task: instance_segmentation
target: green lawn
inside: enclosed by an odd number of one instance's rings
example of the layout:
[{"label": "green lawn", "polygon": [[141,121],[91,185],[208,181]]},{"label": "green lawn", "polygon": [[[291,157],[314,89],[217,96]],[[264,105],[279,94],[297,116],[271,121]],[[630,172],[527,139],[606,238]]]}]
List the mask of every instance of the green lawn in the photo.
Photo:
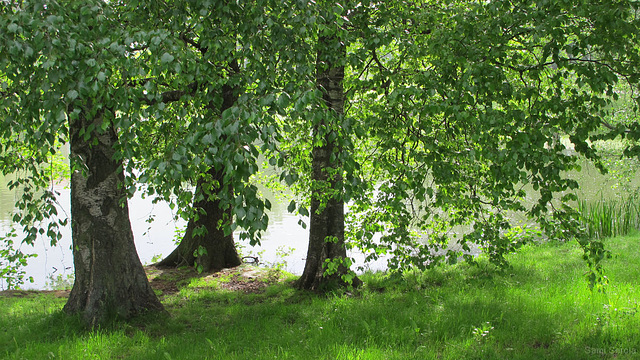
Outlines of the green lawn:
[{"label": "green lawn", "polygon": [[610,239],[605,241],[614,256],[605,264],[610,283],[605,294],[589,291],[583,276],[587,269],[575,244],[552,243],[526,246],[516,255],[509,257],[514,268],[499,272],[481,261],[481,267],[462,265],[441,267],[425,273],[409,273],[400,278],[390,278],[380,274],[363,275],[366,284],[361,291],[323,296],[292,290],[290,278],[255,293],[223,290],[220,281],[228,281],[231,277],[217,277],[215,281],[196,280],[179,282],[180,292],[171,295],[163,294],[163,301],[171,315],[140,318],[129,324],[119,324],[93,332],[83,330],[79,322],[60,313],[65,299],[46,294],[23,296],[0,296],[0,357],[11,359],[547,359],[640,359],[640,318],[638,302],[640,298],[640,234]]}]

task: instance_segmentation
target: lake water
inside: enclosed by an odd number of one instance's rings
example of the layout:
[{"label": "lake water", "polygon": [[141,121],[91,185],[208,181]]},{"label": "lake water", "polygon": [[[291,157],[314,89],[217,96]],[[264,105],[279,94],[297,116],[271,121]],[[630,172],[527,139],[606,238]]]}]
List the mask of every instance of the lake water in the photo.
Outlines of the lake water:
[{"label": "lake water", "polygon": [[[281,264],[284,270],[300,275],[304,268],[309,232],[298,224],[300,217],[289,213],[286,209],[289,201],[280,201],[267,190],[262,190],[272,203],[272,208],[269,214],[270,222],[268,230],[262,236],[261,245],[252,247],[248,242],[238,242],[238,246],[243,256],[258,256],[262,265]],[[177,230],[185,227],[186,221],[174,220],[174,214],[166,203],[152,203],[151,199],[144,199],[137,193],[129,202],[130,218],[136,246],[140,258],[143,264],[151,264],[154,257],[166,256],[174,250]],[[45,289],[50,287],[52,277],[67,280],[73,275],[73,258],[71,250],[71,234],[70,225],[62,229],[63,238],[56,247],[49,246],[49,240],[46,236],[39,237],[34,246],[22,245],[22,252],[38,254],[37,258],[30,258],[26,269],[26,275],[34,278],[34,283],[24,282],[22,289]],[[15,201],[15,192],[8,191],[5,180],[0,177],[0,237],[4,236],[9,228]],[[67,186],[55,185],[54,190],[59,192],[58,201],[69,215],[70,191]],[[355,253],[351,255],[357,260],[356,265],[367,269],[383,269],[385,261],[381,259],[374,263],[364,264],[364,256]],[[149,223],[148,218],[154,218],[153,222]],[[0,280],[0,290],[4,285]],[[303,220],[308,224],[308,218]]]},{"label": "lake water", "polygon": [[[298,223],[299,217],[286,211],[288,200],[280,201],[267,190],[263,191],[272,203],[272,209],[269,214],[270,220],[269,230],[263,235],[261,246],[253,247],[243,241],[238,244],[243,255],[258,255],[262,264],[282,263],[284,269],[295,274],[301,274],[304,267],[308,238],[308,229],[303,229]],[[155,257],[169,254],[175,247],[174,239],[177,229],[185,226],[184,221],[175,221],[173,214],[168,205],[161,203],[153,204],[150,199],[144,199],[138,194],[129,200],[130,216],[137,250],[143,264],[150,264]],[[71,237],[70,226],[63,230],[63,238],[56,247],[49,246],[49,240],[45,237],[39,238],[33,247],[22,245],[23,252],[37,254],[37,258],[31,258],[26,268],[27,276],[34,277],[34,283],[27,282],[21,287],[27,289],[46,289],[51,283],[50,277],[68,279],[73,273],[73,259],[71,251]],[[581,197],[591,199],[610,198],[618,195],[623,189],[619,189],[616,174],[603,176],[591,165],[586,164],[581,172],[572,174],[581,184]],[[4,236],[9,228],[16,194],[7,190],[5,178],[0,177],[0,237]],[[377,270],[384,269],[386,261],[384,258],[372,263],[364,264],[362,254],[353,253],[356,263],[354,268]],[[63,185],[57,185],[53,188],[60,193],[58,200],[68,214],[70,189]],[[635,169],[630,187],[640,186],[640,173]],[[155,219],[151,224],[147,221],[151,216]],[[0,290],[5,285],[0,280]]]}]

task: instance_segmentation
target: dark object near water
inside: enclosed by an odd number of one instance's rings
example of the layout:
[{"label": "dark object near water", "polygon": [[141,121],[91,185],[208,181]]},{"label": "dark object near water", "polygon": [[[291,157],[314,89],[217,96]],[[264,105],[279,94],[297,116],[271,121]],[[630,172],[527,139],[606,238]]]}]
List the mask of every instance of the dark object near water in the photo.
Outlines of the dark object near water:
[{"label": "dark object near water", "polygon": [[251,263],[256,265],[259,264],[259,258],[256,256],[246,256],[242,258],[242,261],[246,263]]}]

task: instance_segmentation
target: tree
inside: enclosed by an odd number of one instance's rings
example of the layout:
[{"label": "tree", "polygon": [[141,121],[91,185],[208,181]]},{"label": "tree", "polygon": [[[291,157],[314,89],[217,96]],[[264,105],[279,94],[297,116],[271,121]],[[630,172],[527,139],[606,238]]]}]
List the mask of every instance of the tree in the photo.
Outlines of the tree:
[{"label": "tree", "polygon": [[[64,5],[36,1],[3,6],[2,28],[11,30],[3,35],[0,63],[4,89],[4,105],[12,109],[3,124],[3,138],[11,140],[14,135],[31,151],[41,155],[23,167],[29,172],[19,183],[29,200],[34,192],[42,189],[42,181],[49,179],[38,170],[40,160],[54,153],[57,147],[67,139],[67,130],[71,141],[72,191],[71,195],[73,248],[76,280],[64,310],[69,313],[80,314],[88,325],[93,326],[115,317],[127,318],[146,311],[162,311],[163,307],[152,290],[135,250],[127,206],[128,189],[123,186],[124,175],[121,155],[118,151],[118,129],[126,115],[125,109],[117,106],[127,94],[114,87],[119,70],[127,67],[127,50],[135,40],[126,42],[122,26],[108,4],[101,2],[71,2]],[[43,219],[43,215],[56,215],[49,202],[42,209],[29,202],[19,220],[26,222]],[[20,157],[19,148],[11,146],[3,148],[6,157]],[[50,227],[48,233],[52,240],[59,239],[59,233]]]},{"label": "tree", "polygon": [[[637,125],[605,130],[610,102],[616,98],[615,84],[622,79],[629,84],[638,102],[638,44],[636,36],[639,25],[634,4],[627,2],[546,4],[541,2],[472,2],[431,3],[426,1],[369,2],[341,4],[318,2],[319,18],[326,22],[320,33],[319,48],[331,54],[335,68],[326,65],[318,70],[319,78],[333,70],[347,91],[338,96],[347,105],[325,100],[327,107],[345,108],[344,114],[313,121],[313,140],[304,144],[313,150],[313,179],[304,182],[312,200],[322,199],[318,208],[327,207],[339,189],[328,185],[329,179],[342,179],[343,199],[350,199],[347,228],[348,241],[368,253],[371,259],[390,253],[390,269],[429,268],[444,260],[454,264],[461,256],[473,263],[470,246],[480,246],[495,265],[506,266],[505,255],[544,233],[547,238],[578,239],[592,270],[590,277],[592,286],[602,274],[601,261],[607,254],[601,242],[584,238],[571,203],[578,184],[564,175],[567,171],[579,168],[578,159],[557,136],[567,136],[578,154],[593,161],[604,170],[591,140],[622,135],[637,143]],[[322,146],[332,143],[321,135],[347,144],[331,152],[330,161],[320,165]],[[338,27],[347,50],[341,61],[342,47],[326,42]],[[523,203],[526,185],[539,194],[533,206]],[[535,225],[524,225],[511,220],[514,213],[524,213]],[[299,171],[310,170],[308,161],[292,155]],[[310,250],[326,257],[323,247],[310,245]],[[315,174],[316,166],[325,169],[325,179]],[[345,64],[344,79],[340,74],[337,64]],[[311,210],[311,223],[322,212]],[[301,145],[289,145],[302,154]],[[325,186],[313,186],[321,178]],[[319,256],[308,256],[313,264]],[[299,284],[307,282],[305,273]],[[297,141],[304,136],[290,136]]]},{"label": "tree", "polygon": [[[135,124],[129,134],[134,145],[129,147],[133,160],[129,165],[130,172],[141,174],[131,178],[131,186],[140,186],[139,180],[149,185],[141,189],[151,195],[178,205],[178,215],[187,220],[188,224],[182,240],[176,249],[157,265],[162,266],[194,265],[201,271],[237,266],[241,263],[235,247],[232,233],[226,231],[232,223],[232,213],[229,208],[222,209],[219,193],[227,194],[234,191],[223,181],[223,170],[212,165],[212,160],[203,165],[201,158],[184,159],[193,154],[180,143],[194,131],[202,136],[204,126],[214,125],[224,111],[232,107],[238,96],[237,89],[227,84],[234,75],[226,75],[237,62],[233,57],[233,52],[223,55],[235,35],[215,33],[213,26],[204,27],[205,23],[213,22],[220,14],[207,4],[189,3],[174,7],[144,2],[133,2],[120,5],[120,11],[128,15],[128,24],[154,35],[150,41],[139,44],[136,53],[146,72],[137,75],[130,84],[145,92],[139,94],[139,100],[143,105],[143,116],[148,119],[142,124]],[[158,162],[167,158],[175,160],[180,168],[179,173],[168,174],[163,171],[154,172]],[[220,53],[208,52],[209,41],[225,44],[225,49],[218,49]],[[195,192],[188,188],[184,189],[184,184],[195,185]],[[201,145],[215,145],[210,142]]]},{"label": "tree", "polygon": [[[259,239],[260,231],[265,229],[268,219],[263,210],[270,205],[257,197],[256,187],[248,183],[248,178],[257,170],[254,141],[260,137],[246,111],[258,97],[237,103],[241,94],[247,96],[255,80],[252,70],[246,63],[253,39],[260,39],[259,24],[239,19],[256,10],[241,2],[220,8],[207,3],[187,2],[178,7],[166,7],[142,2],[127,5],[140,15],[136,20],[151,31],[161,31],[162,42],[145,44],[142,56],[151,60],[164,57],[169,60],[157,66],[149,66],[149,72],[141,80],[151,92],[145,114],[151,121],[135,128],[129,134],[131,142],[137,144],[135,168],[141,173],[137,178],[148,185],[145,191],[178,206],[178,215],[189,222],[179,247],[157,265],[163,266],[194,265],[201,271],[239,265],[240,260],[235,248],[232,227],[245,221],[251,225],[249,231],[240,236]],[[148,138],[161,137],[161,146],[154,140],[146,143],[141,141],[140,132]],[[269,133],[263,133],[265,146],[271,142]],[[155,129],[159,123],[162,130],[156,136]],[[267,78],[262,78],[262,85],[268,84]],[[167,17],[177,21],[166,22]],[[195,184],[195,193],[191,188]]]},{"label": "tree", "polygon": [[93,326],[113,317],[126,318],[151,310],[162,311],[163,307],[152,290],[136,251],[128,211],[126,190],[122,186],[124,179],[122,161],[116,160],[114,145],[118,141],[115,129],[109,126],[105,130],[101,130],[107,120],[103,111],[94,109],[90,104],[82,104],[76,118],[70,121],[70,149],[74,170],[71,176],[71,216],[75,278],[74,284],[64,310],[71,314],[81,314],[86,322]]},{"label": "tree", "polygon": [[[571,204],[578,184],[564,175],[566,171],[579,168],[577,159],[563,143],[554,140],[559,133],[569,138],[576,152],[601,166],[598,154],[589,141],[598,138],[608,115],[608,104],[615,98],[614,85],[621,80],[627,81],[638,95],[638,43],[635,35],[639,25],[634,4],[629,2],[566,2],[550,4],[541,2],[459,2],[444,4],[417,1],[384,5],[367,4],[368,25],[357,27],[372,65],[354,73],[363,75],[348,82],[358,92],[356,110],[365,124],[366,136],[360,140],[371,162],[365,169],[373,184],[369,186],[369,195],[358,199],[351,208],[354,221],[351,234],[372,257],[391,252],[393,268],[430,267],[445,259],[454,263],[463,253],[455,248],[445,251],[451,238],[467,251],[471,244],[479,245],[496,265],[505,265],[504,256],[536,236],[537,231],[528,231],[510,218],[514,212],[525,213],[549,238],[578,239],[593,270],[590,280],[595,281],[605,252],[602,243],[583,238]],[[538,193],[538,201],[528,207],[523,203],[525,185]],[[380,241],[373,241],[373,233],[385,228]]]},{"label": "tree", "polygon": [[240,261],[234,247],[232,230],[239,227],[246,230],[239,237],[250,238],[252,243],[259,242],[260,232],[266,228],[268,218],[264,211],[271,205],[259,197],[256,188],[248,179],[257,171],[258,143],[262,151],[275,150],[277,133],[274,115],[281,111],[274,95],[279,92],[276,75],[281,73],[278,56],[284,55],[282,49],[292,50],[290,39],[295,34],[283,32],[284,5],[273,1],[238,2],[220,7],[205,3],[187,1],[176,7],[140,2],[127,3],[124,7],[139,15],[131,19],[160,39],[140,45],[140,60],[149,63],[147,72],[134,81],[147,91],[140,97],[148,106],[144,108],[142,116],[150,120],[135,125],[125,133],[134,160],[129,165],[132,180],[143,183],[148,194],[177,205],[178,215],[189,221],[185,234],[177,249],[158,265],[196,265],[200,271],[238,265]]},{"label": "tree", "polygon": [[[184,265],[195,266],[200,271],[208,271],[212,269],[218,269],[234,267],[240,265],[241,261],[234,244],[233,233],[224,229],[230,226],[233,215],[229,206],[225,210],[222,203],[216,194],[220,191],[234,191],[224,185],[223,172],[214,168],[210,168],[205,175],[198,180],[194,194],[196,199],[194,206],[196,213],[189,221],[184,235],[176,249],[156,265],[161,266],[179,266]],[[234,93],[233,89],[225,85],[223,89],[223,100],[221,112],[231,108],[237,97]]]},{"label": "tree", "polygon": [[346,46],[340,36],[340,28],[333,17],[341,15],[328,13],[324,16],[326,23],[321,25],[317,45],[317,86],[322,95],[321,115],[313,119],[313,137],[310,205],[310,230],[308,251],[303,273],[295,285],[300,288],[314,290],[348,284],[357,286],[360,282],[350,271],[345,242],[344,228],[345,224],[342,158],[342,145],[339,137],[347,135],[339,129],[343,124],[345,97],[343,82],[346,56]]}]

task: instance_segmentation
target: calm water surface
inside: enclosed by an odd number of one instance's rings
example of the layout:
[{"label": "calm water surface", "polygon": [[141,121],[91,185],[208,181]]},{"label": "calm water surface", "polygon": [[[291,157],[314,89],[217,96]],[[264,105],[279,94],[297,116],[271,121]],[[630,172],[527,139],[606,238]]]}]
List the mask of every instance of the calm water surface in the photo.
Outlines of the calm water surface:
[{"label": "calm water surface", "polygon": [[[287,203],[278,200],[266,189],[265,192],[272,202],[272,209],[269,213],[270,221],[268,230],[263,234],[260,246],[251,246],[247,241],[237,243],[243,256],[258,256],[262,265],[281,264],[285,270],[300,275],[304,268],[309,232],[298,224],[300,217],[286,212]],[[174,214],[166,203],[152,203],[151,199],[144,199],[137,193],[128,203],[132,228],[138,254],[143,264],[151,264],[153,258],[168,255],[175,247],[174,239],[177,235],[177,229],[185,228],[186,222],[174,219]],[[21,245],[22,252],[38,254],[37,258],[31,258],[25,269],[28,276],[34,277],[34,283],[26,282],[21,288],[28,289],[44,289],[50,287],[52,278],[68,279],[73,273],[73,258],[71,250],[71,234],[70,225],[62,229],[63,239],[54,247],[50,246],[48,238],[40,237],[33,246]],[[6,234],[11,223],[11,214],[14,208],[16,194],[6,189],[6,182],[2,178],[0,189],[0,237]],[[60,194],[57,198],[64,211],[69,215],[70,191],[67,186],[57,185],[53,188]],[[384,268],[384,261],[378,261],[377,263],[367,264],[365,268],[378,269]],[[357,266],[364,266],[362,255],[352,254],[358,261]],[[5,285],[0,282],[0,289]],[[153,222],[147,221],[153,217]],[[309,219],[303,219],[307,224]]]}]

